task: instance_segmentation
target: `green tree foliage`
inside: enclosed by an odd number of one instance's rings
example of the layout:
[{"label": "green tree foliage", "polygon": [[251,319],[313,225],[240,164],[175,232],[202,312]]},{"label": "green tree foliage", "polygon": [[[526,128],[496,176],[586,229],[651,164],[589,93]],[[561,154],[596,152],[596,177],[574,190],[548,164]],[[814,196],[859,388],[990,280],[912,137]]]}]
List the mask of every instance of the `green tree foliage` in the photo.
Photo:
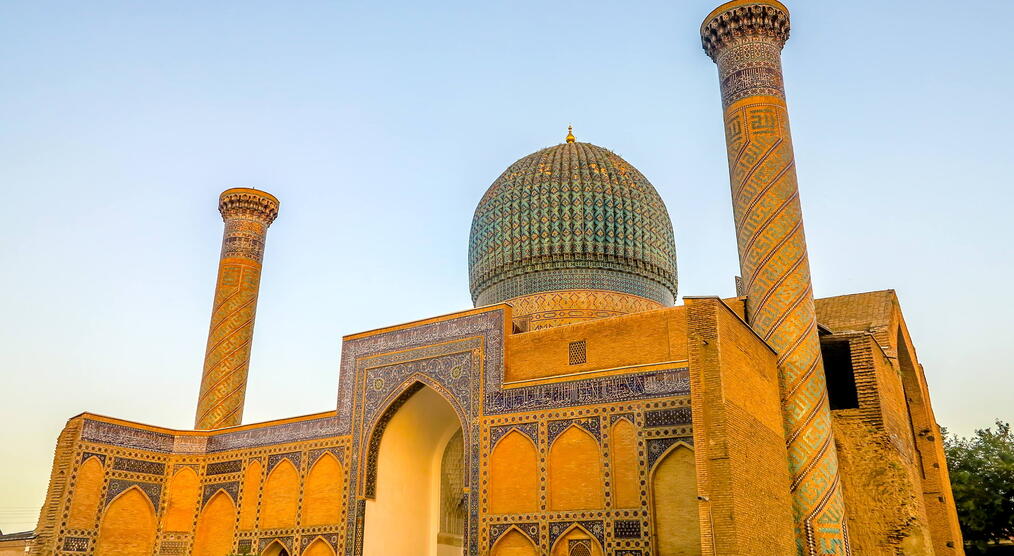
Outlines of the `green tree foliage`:
[{"label": "green tree foliage", "polygon": [[1014,435],[1009,424],[996,419],[994,427],[976,430],[974,435],[968,438],[958,437],[943,431],[944,441],[951,483],[963,536],[966,542],[985,552],[988,543],[1014,538]]}]

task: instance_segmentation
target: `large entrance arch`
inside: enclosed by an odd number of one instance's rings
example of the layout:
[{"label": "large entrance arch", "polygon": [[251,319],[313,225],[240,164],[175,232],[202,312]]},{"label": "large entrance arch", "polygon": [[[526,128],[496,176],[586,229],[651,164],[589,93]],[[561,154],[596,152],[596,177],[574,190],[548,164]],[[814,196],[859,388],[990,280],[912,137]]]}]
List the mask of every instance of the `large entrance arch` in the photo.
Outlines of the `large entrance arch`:
[{"label": "large entrance arch", "polygon": [[422,556],[460,556],[462,552],[461,532],[464,528],[464,511],[455,511],[464,506],[462,449],[454,445],[462,443],[461,424],[454,410],[444,398],[430,387],[419,387],[395,412],[382,431],[376,458],[374,497],[366,502],[363,554],[416,554]]}]

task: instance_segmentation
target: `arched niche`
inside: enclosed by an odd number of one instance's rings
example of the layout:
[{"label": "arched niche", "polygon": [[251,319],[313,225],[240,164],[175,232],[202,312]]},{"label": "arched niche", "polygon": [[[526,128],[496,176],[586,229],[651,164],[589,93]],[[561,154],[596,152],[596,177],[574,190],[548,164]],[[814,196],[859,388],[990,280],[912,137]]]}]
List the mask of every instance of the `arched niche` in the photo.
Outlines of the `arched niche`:
[{"label": "arched niche", "polygon": [[258,459],[250,462],[245,469],[243,478],[242,487],[239,528],[242,530],[253,530],[256,524],[258,501],[260,490],[261,476],[263,471],[263,467],[260,460]]},{"label": "arched niche", "polygon": [[103,464],[97,456],[91,456],[79,467],[75,481],[68,523],[68,527],[80,529],[93,529],[98,516],[99,505],[104,479],[104,473]]},{"label": "arched niche", "polygon": [[491,552],[491,556],[537,556],[538,552],[534,541],[514,526],[498,538],[495,543]]},{"label": "arched niche", "polygon": [[104,513],[100,526],[95,552],[96,556],[150,556],[154,550],[156,535],[156,525],[155,509],[149,497],[137,486],[129,488],[117,496],[109,505]]},{"label": "arched niche", "polygon": [[218,490],[204,505],[198,519],[191,556],[222,556],[231,553],[236,531],[236,506],[231,496],[223,490]]},{"label": "arched niche", "polygon": [[537,450],[531,439],[517,430],[513,428],[495,444],[489,457],[490,476],[488,488],[489,494],[488,507],[492,514],[529,513],[538,511],[539,477],[537,464],[538,460]]},{"label": "arched niche", "polygon": [[199,478],[192,467],[184,467],[175,474],[170,483],[168,505],[163,520],[163,529],[167,531],[182,532],[190,532],[193,526],[194,515],[200,494]]},{"label": "arched niche", "polygon": [[307,475],[304,488],[301,523],[303,527],[337,524],[341,518],[342,498],[342,493],[344,481],[344,469],[341,463],[332,453],[324,452],[312,465]]},{"label": "arched niche", "polygon": [[553,442],[549,452],[549,476],[548,481],[550,509],[556,511],[598,509],[604,507],[604,489],[599,442],[588,431],[576,425],[572,425],[559,435]]},{"label": "arched niche", "polygon": [[309,544],[302,554],[302,556],[335,556],[335,552],[331,545],[321,538],[319,537]]},{"label": "arched niche", "polygon": [[685,443],[679,442],[669,448],[657,462],[653,468],[650,476],[652,514],[654,521],[654,537],[655,555],[660,556],[698,556],[702,553],[701,545],[696,473],[693,447]]},{"label": "arched niche", "polygon": [[613,506],[617,508],[639,508],[641,503],[639,472],[639,461],[637,445],[637,431],[633,423],[626,418],[620,418],[613,423],[610,434],[610,448],[613,496]]},{"label": "arched niche", "polygon": [[298,471],[288,458],[284,458],[274,466],[268,475],[263,488],[263,499],[260,514],[260,529],[277,529],[290,528],[295,526],[299,497],[300,481]]},{"label": "arched niche", "polygon": [[276,540],[271,542],[261,553],[261,556],[292,556],[287,548],[280,542]]},{"label": "arched niche", "polygon": [[[381,419],[383,425],[376,430],[377,437],[371,440],[376,447],[371,456],[375,462],[372,496],[366,500],[363,554],[414,554],[432,556],[462,555],[462,547],[440,543],[441,470],[445,467],[443,459],[448,443],[461,428],[459,416],[450,403],[436,390],[417,382],[406,397],[394,401]],[[453,465],[458,468],[464,470],[462,465]]]}]

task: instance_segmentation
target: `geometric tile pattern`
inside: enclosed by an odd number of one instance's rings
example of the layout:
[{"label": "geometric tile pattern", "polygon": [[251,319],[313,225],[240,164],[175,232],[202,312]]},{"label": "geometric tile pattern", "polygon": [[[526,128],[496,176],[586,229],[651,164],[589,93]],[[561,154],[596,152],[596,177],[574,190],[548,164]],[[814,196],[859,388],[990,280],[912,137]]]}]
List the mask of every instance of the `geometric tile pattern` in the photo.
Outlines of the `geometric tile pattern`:
[{"label": "geometric tile pattern", "polygon": [[780,52],[789,34],[788,12],[772,3],[734,6],[714,16],[701,31],[706,52],[717,62],[725,107],[725,124],[733,202],[743,288],[747,296],[746,310],[751,327],[777,352],[795,517],[798,554],[848,554],[842,497],[823,370],[790,133],[781,77]]},{"label": "geometric tile pattern", "polygon": [[89,540],[87,537],[68,537],[64,539],[63,550],[71,552],[87,552]]},{"label": "geometric tile pattern", "polygon": [[146,494],[156,509],[159,508],[162,488],[161,484],[119,479],[112,479],[109,484],[103,506],[107,505],[120,494],[132,487],[137,487]]},{"label": "geometric tile pattern", "polygon": [[597,440],[601,440],[600,423],[598,416],[586,418],[558,420],[548,421],[548,440],[551,444],[555,438],[562,433],[573,424],[578,426],[593,435]]},{"label": "geometric tile pattern", "polygon": [[558,270],[536,271],[504,280],[490,286],[482,292],[475,302],[476,307],[495,303],[499,301],[545,292],[569,290],[598,290],[624,293],[646,299],[665,306],[671,306],[675,303],[674,293],[660,283],[620,271],[594,268],[575,268],[564,271]]},{"label": "geometric tile pattern", "polygon": [[288,459],[297,469],[300,467],[301,457],[301,452],[290,452],[288,453],[274,454],[270,455],[268,459],[267,472],[269,473],[273,470],[275,466],[283,460]]},{"label": "geometric tile pattern", "polygon": [[664,409],[647,411],[645,413],[645,427],[661,427],[690,424],[692,421],[690,407],[677,407]]},{"label": "geometric tile pattern", "polygon": [[261,270],[261,263],[267,229],[278,213],[278,200],[265,193],[248,189],[229,189],[221,195],[219,208],[225,222],[225,230],[195,425],[196,430],[209,430],[241,424]]},{"label": "geometric tile pattern", "polygon": [[693,437],[668,437],[666,438],[654,438],[647,440],[647,468],[652,469],[659,458],[667,452],[668,448],[678,442],[683,442],[693,447]]},{"label": "geometric tile pattern", "polygon": [[515,527],[524,533],[536,543],[539,538],[539,524],[534,523],[508,523],[491,525],[489,529],[489,545],[493,546],[500,537],[508,530]]},{"label": "geometric tile pattern", "polygon": [[624,539],[635,539],[641,537],[641,522],[638,520],[616,520],[614,523],[614,537]]},{"label": "geometric tile pattern", "polygon": [[113,463],[113,469],[115,470],[138,473],[161,475],[165,473],[165,467],[164,463],[146,461],[128,458],[116,457]]},{"label": "geometric tile pattern", "polygon": [[215,475],[233,473],[238,472],[242,470],[242,460],[230,460],[232,461],[217,462],[208,464],[206,470],[206,475]]},{"label": "geometric tile pattern", "polygon": [[490,437],[489,445],[492,447],[504,436],[512,430],[517,430],[526,436],[536,445],[538,444],[538,422],[531,422],[512,425],[506,425],[490,427],[489,433]]},{"label": "geometric tile pattern", "polygon": [[222,490],[231,496],[233,501],[237,500],[238,498],[239,483],[235,481],[229,482],[217,483],[204,485],[203,489],[202,506],[208,502],[208,500],[220,490]]}]

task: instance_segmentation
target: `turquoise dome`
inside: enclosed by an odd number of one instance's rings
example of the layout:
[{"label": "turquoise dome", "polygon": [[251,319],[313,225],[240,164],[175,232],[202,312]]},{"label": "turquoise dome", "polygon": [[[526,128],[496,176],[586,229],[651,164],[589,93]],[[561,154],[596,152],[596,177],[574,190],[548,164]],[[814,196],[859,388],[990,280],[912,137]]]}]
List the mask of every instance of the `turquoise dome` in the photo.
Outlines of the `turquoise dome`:
[{"label": "turquoise dome", "polygon": [[529,294],[566,289],[603,289],[641,296],[671,306],[677,293],[676,253],[672,224],[663,200],[647,179],[635,168],[613,152],[588,143],[574,142],[567,142],[535,152],[515,162],[490,186],[475,210],[469,244],[470,289],[475,305],[486,305]]}]

